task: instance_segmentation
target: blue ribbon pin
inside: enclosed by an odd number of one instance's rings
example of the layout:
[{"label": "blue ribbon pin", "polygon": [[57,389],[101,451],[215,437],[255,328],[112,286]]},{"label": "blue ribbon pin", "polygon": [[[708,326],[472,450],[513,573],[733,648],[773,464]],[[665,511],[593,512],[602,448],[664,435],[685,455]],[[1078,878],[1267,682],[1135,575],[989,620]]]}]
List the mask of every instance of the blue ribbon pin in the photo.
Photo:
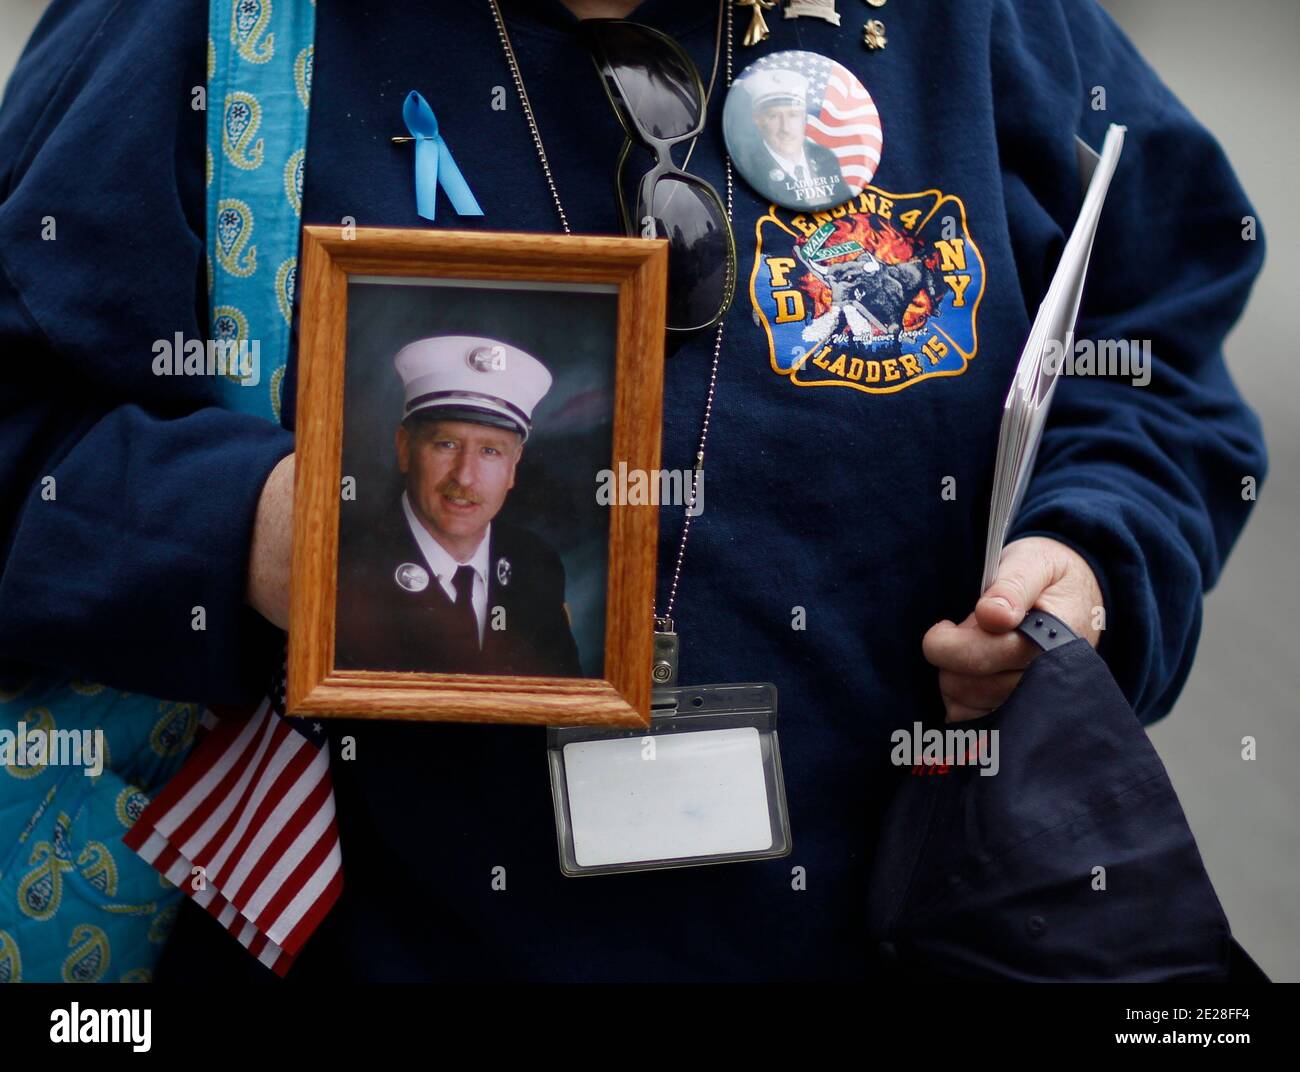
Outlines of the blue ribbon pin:
[{"label": "blue ribbon pin", "polygon": [[428,103],[418,91],[410,91],[403,105],[403,118],[415,145],[415,182],[418,215],[434,221],[437,189],[440,183],[458,215],[484,215],[439,131],[435,115]]}]

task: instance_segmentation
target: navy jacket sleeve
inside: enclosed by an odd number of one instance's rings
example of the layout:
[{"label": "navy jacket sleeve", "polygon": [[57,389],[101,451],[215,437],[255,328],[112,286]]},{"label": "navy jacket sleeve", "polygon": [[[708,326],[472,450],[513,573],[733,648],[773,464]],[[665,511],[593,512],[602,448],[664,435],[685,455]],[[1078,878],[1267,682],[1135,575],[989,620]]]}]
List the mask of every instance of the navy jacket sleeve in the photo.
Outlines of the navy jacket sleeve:
[{"label": "navy jacket sleeve", "polygon": [[1222,342],[1241,312],[1263,258],[1263,240],[1248,240],[1249,205],[1219,145],[1178,102],[1094,0],[1018,0],[1001,4],[991,38],[1005,194],[1027,310],[1032,316],[1045,291],[1080,202],[1073,135],[1099,149],[1109,122],[1128,126],[1127,143],[1101,219],[1077,332],[1079,340],[1150,340],[1150,384],[1088,376],[1064,377],[1058,385],[1038,465],[1012,536],[1044,534],[1071,545],[1091,562],[1103,588],[1107,616],[1100,650],[1143,722],[1167,714],[1187,678],[1199,633],[1203,592],[1214,584],[1252,504],[1243,491],[1246,477],[1262,483],[1266,461],[1259,423],[1238,394],[1223,363]]},{"label": "navy jacket sleeve", "polygon": [[[260,489],[269,471],[292,447],[292,434],[266,420],[220,409],[208,378],[153,375],[155,340],[205,338],[204,189],[205,112],[192,109],[192,90],[205,82],[206,6],[201,0],[55,0],[14,73],[0,112],[0,506],[0,659],[55,668],[132,691],[210,703],[247,701],[263,682],[274,630],[244,604],[248,548]],[[206,629],[193,629],[195,607],[203,607]]]}]

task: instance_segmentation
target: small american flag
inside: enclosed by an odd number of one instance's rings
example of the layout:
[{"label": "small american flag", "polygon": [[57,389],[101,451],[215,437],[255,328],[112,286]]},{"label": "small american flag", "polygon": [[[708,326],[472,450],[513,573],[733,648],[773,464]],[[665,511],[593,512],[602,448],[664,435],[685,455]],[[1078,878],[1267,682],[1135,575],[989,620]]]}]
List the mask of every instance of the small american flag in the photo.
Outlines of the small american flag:
[{"label": "small american flag", "polygon": [[262,963],[283,977],[299,951],[336,901],[342,888],[342,861],[330,774],[328,747],[318,725],[285,718],[283,669],[270,693],[251,714],[205,715],[203,725],[210,730],[184,765],[155,798],[123,840],[134,851],[207,910]]},{"label": "small american flag", "polygon": [[798,51],[774,53],[755,61],[754,69],[777,68],[795,71],[808,79],[807,108],[809,112],[807,135],[813,141],[831,150],[837,157],[843,178],[850,187],[857,188],[869,183],[880,162],[883,139],[880,117],[872,98],[860,81],[841,64],[811,52]]}]

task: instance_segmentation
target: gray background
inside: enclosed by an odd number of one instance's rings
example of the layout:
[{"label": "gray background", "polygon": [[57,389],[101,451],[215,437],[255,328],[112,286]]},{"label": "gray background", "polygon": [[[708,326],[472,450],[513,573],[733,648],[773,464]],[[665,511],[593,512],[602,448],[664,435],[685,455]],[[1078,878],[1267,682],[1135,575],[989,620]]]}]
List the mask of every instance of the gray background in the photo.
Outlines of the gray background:
[{"label": "gray background", "polygon": [[406,343],[434,335],[481,335],[519,347],[542,361],[552,374],[553,384],[533,413],[533,426],[500,518],[541,536],[562,558],[566,575],[566,596],[585,677],[603,677],[609,510],[597,503],[595,473],[612,467],[614,363],[617,333],[617,291],[560,290],[553,284],[526,283],[508,287],[420,285],[352,281],[349,285],[342,472],[356,478],[357,499],[340,503],[341,547],[350,545],[347,534],[365,532],[398,502],[404,485],[396,461],[394,434],[403,411],[404,391],[392,361]]},{"label": "gray background", "polygon": [[[1287,250],[1300,248],[1300,228],[1289,188],[1297,182],[1297,103],[1300,99],[1300,4],[1293,0],[1102,0],[1173,90],[1222,141],[1259,213],[1271,252],[1246,315],[1228,342],[1229,363],[1237,384],[1264,421],[1273,473],[1218,588],[1208,598],[1198,659],[1176,710],[1152,730],[1152,738],[1171,772],[1213,880],[1240,940],[1274,979],[1300,982],[1300,772],[1300,716],[1295,625],[1300,603],[1295,534],[1300,521],[1300,365],[1290,317],[1296,301]],[[0,0],[0,76],[6,76],[45,0]],[[1258,738],[1258,759],[1250,764],[1240,758],[1242,735]],[[853,0],[842,0],[847,24],[866,12]]]}]

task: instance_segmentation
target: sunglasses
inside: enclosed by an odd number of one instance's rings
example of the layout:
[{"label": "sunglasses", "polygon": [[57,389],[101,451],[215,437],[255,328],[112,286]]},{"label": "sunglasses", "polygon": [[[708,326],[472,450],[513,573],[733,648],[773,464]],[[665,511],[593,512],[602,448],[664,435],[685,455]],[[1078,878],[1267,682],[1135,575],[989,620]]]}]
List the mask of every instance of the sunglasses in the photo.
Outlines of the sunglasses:
[{"label": "sunglasses", "polygon": [[[669,332],[686,333],[714,327],[722,320],[735,295],[737,261],[734,237],[723,203],[711,184],[673,164],[671,147],[700,135],[706,119],[706,95],[699,69],[676,41],[651,27],[624,20],[590,19],[579,22],[578,32],[596,64],[603,87],[626,135],[617,163],[616,190],[622,223],[628,236],[667,238],[669,245],[667,328]],[[638,144],[653,153],[655,163],[640,179],[631,198],[625,170],[632,147]]]}]

